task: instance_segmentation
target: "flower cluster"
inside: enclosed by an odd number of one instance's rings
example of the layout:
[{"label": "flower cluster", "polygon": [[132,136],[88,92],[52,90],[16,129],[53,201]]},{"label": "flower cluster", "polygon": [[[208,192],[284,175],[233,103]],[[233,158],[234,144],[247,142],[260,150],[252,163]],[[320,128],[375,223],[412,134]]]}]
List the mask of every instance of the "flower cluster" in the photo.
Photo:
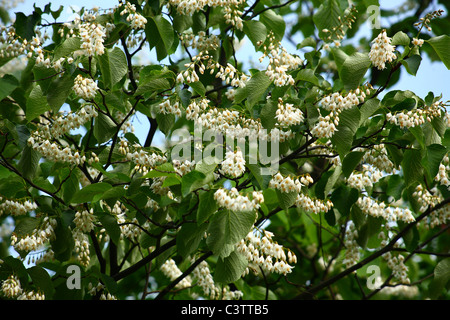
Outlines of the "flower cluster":
[{"label": "flower cluster", "polygon": [[51,218],[45,217],[39,227],[33,230],[31,234],[19,239],[14,232],[11,236],[11,244],[17,251],[21,251],[28,252],[36,250],[43,246],[44,244],[54,236],[54,230],[57,224],[56,220]]},{"label": "flower cluster", "polygon": [[91,56],[104,54],[105,50],[104,44],[104,40],[106,37],[106,32],[105,27],[98,23],[94,22],[85,22],[80,24],[79,28],[79,32],[81,40],[81,45],[80,47],[83,55],[91,57]]},{"label": "flower cluster", "polygon": [[19,278],[18,277],[14,275],[10,275],[7,280],[3,281],[2,286],[2,291],[4,295],[8,298],[16,298],[20,295],[21,295],[23,290],[22,290]]},{"label": "flower cluster", "polygon": [[325,43],[323,47],[327,51],[330,47],[331,41],[336,47],[340,47],[341,42],[344,38],[347,29],[352,29],[352,23],[354,23],[356,19],[355,15],[357,11],[356,7],[353,4],[348,12],[342,19],[339,15],[338,20],[341,25],[333,27],[331,30],[325,29],[321,31],[326,35],[325,40],[324,38]]},{"label": "flower cluster", "polygon": [[295,203],[296,207],[303,209],[304,211],[312,213],[317,214],[321,212],[327,212],[333,207],[333,203],[329,200],[325,201],[318,199],[313,199],[308,196],[304,194],[300,193],[297,197]]},{"label": "flower cluster", "polygon": [[294,107],[294,105],[289,103],[283,104],[282,98],[279,98],[277,111],[276,112],[277,126],[284,128],[288,127],[292,125],[299,125],[304,119],[303,112],[298,108]]},{"label": "flower cluster", "polygon": [[287,85],[294,85],[295,81],[293,77],[286,72],[297,69],[303,62],[303,61],[300,57],[289,54],[286,49],[282,46],[280,41],[276,40],[276,39],[274,34],[272,30],[268,36],[269,44],[263,46],[264,51],[263,55],[258,59],[261,63],[267,56],[269,59],[269,64],[265,73],[274,83],[275,85],[279,87]]},{"label": "flower cluster", "polygon": [[233,178],[237,178],[241,176],[246,170],[245,165],[246,163],[242,152],[238,146],[237,151],[230,150],[226,152],[224,161],[222,161],[220,165],[221,167],[219,171],[224,175],[229,176]]},{"label": "flower cluster", "polygon": [[331,138],[337,130],[336,126],[337,126],[339,120],[338,118],[334,119],[333,118],[332,116],[328,115],[324,116],[320,115],[318,123],[315,125],[311,131],[312,135],[320,139],[321,138]]},{"label": "flower cluster", "polygon": [[77,258],[80,264],[85,265],[83,266],[88,266],[90,262],[90,258],[89,239],[88,235],[84,233],[80,230],[76,228],[72,231],[72,235],[74,242],[75,253],[77,254]]},{"label": "flower cluster", "polygon": [[292,138],[295,136],[292,130],[283,131],[278,128],[274,128],[268,132],[262,125],[259,119],[247,118],[237,110],[221,109],[209,106],[209,99],[202,99],[200,100],[193,100],[187,108],[186,111],[186,118],[189,120],[193,120],[197,126],[216,131],[217,133],[232,139],[236,139],[239,141],[245,141],[246,138],[259,139],[263,141],[278,141],[282,142]]},{"label": "flower cluster", "polygon": [[372,42],[371,49],[369,53],[369,57],[373,65],[380,70],[386,69],[386,62],[391,62],[396,59],[395,50],[395,46],[391,45],[391,39],[387,35],[386,30],[383,30]]},{"label": "flower cluster", "polygon": [[45,294],[40,292],[36,292],[32,290],[32,291],[23,293],[16,299],[19,300],[45,300]]},{"label": "flower cluster", "polygon": [[154,153],[147,152],[138,146],[135,146],[137,150],[132,153],[127,149],[128,145],[124,139],[120,150],[123,152],[127,151],[126,156],[128,160],[134,162],[136,165],[135,170],[141,172],[145,174],[157,165],[166,162],[167,158],[165,156]]},{"label": "flower cluster", "polygon": [[431,122],[435,118],[440,117],[443,112],[445,112],[445,107],[442,101],[437,101],[430,106],[426,106],[422,109],[418,109],[410,110],[405,113],[404,111],[400,111],[393,114],[391,113],[386,114],[386,119],[391,123],[400,126],[400,128],[409,128],[422,125],[426,122]]},{"label": "flower cluster", "polygon": [[73,221],[78,229],[82,232],[87,233],[94,229],[94,223],[96,219],[93,212],[93,209],[90,209],[90,211],[85,210],[76,212],[75,217]]},{"label": "flower cluster", "polygon": [[[388,268],[392,270],[392,274],[394,278],[403,284],[409,284],[410,282],[407,274],[408,268],[404,263],[404,256],[400,254],[396,255],[391,252],[387,252],[381,256],[387,261]],[[379,238],[382,239],[380,245],[384,247],[387,245],[388,241],[386,235],[383,231],[379,233]],[[399,246],[397,242],[394,246]]]},{"label": "flower cluster", "polygon": [[[176,263],[173,259],[169,258],[164,263],[161,267],[160,269],[164,274],[166,276],[172,281],[173,281],[179,277],[182,273],[181,271],[176,264]],[[180,289],[189,288],[192,284],[192,280],[190,276],[187,276],[181,280],[175,287],[175,288]]]},{"label": "flower cluster", "polygon": [[352,266],[358,262],[360,258],[359,246],[356,240],[358,237],[358,232],[355,227],[354,222],[350,220],[347,225],[345,232],[344,240],[344,244],[346,249],[343,264],[348,268]]},{"label": "flower cluster", "polygon": [[27,200],[22,203],[17,201],[5,199],[5,201],[0,195],[0,216],[3,214],[11,215],[15,216],[24,215],[38,208],[36,203],[29,200]]},{"label": "flower cluster", "polygon": [[243,73],[240,73],[233,65],[229,63],[225,66],[223,66],[217,62],[214,61],[207,50],[203,50],[205,51],[200,51],[197,55],[193,57],[191,62],[185,64],[186,70],[178,74],[177,79],[177,83],[191,83],[199,81],[199,78],[196,69],[203,75],[208,69],[211,74],[215,74],[215,78],[219,78],[227,84],[229,84],[234,87],[244,87],[246,83],[249,79],[249,77]]},{"label": "flower cluster", "polygon": [[347,184],[351,187],[357,189],[361,191],[367,188],[372,188],[374,183],[380,180],[383,176],[381,171],[371,165],[363,164],[363,171],[359,173],[355,171],[351,173],[351,174],[347,179]]},{"label": "flower cluster", "polygon": [[41,137],[39,132],[36,131],[32,133],[27,141],[27,144],[42,155],[46,159],[56,162],[66,162],[74,165],[78,165],[83,164],[86,160],[85,156],[80,155],[78,151],[73,152],[73,151],[70,147],[66,147],[62,148],[57,143],[53,142],[53,143],[48,140]]},{"label": "flower cluster", "polygon": [[240,212],[251,211],[259,209],[261,203],[265,201],[261,191],[253,191],[251,200],[248,196],[240,195],[238,190],[234,187],[229,190],[222,188],[218,189],[214,194],[214,198],[220,207],[230,210],[234,212]]},{"label": "flower cluster", "polygon": [[450,163],[449,156],[445,155],[439,166],[438,174],[436,175],[435,180],[439,182],[439,184],[445,186],[449,189],[450,189],[450,180],[448,174],[450,170]]},{"label": "flower cluster", "polygon": [[93,118],[98,116],[97,111],[93,105],[89,104],[83,106],[77,111],[75,113],[71,112],[64,116],[58,117],[50,124],[39,125],[39,135],[45,139],[58,138],[63,135],[70,132],[70,130],[75,130],[81,127],[85,123],[89,121]]},{"label": "flower cluster", "polygon": [[[214,281],[208,264],[206,261],[202,261],[193,271],[193,275],[197,280],[196,285],[201,287],[205,295],[212,299],[217,299],[221,298],[224,300],[236,300],[240,299],[244,294],[239,290],[231,291],[227,285],[222,288],[216,285]],[[192,263],[196,260],[193,258]]]},{"label": "flower cluster", "polygon": [[344,96],[337,92],[335,92],[322,98],[319,103],[322,109],[329,111],[329,114],[325,115],[319,115],[319,121],[310,132],[317,138],[331,138],[337,129],[340,120],[339,116],[342,111],[349,109],[365,101],[366,96],[370,94],[372,87],[368,84],[362,88],[358,88],[349,92],[348,94]]},{"label": "flower cluster", "polygon": [[181,176],[183,176],[188,173],[194,169],[196,164],[195,161],[184,160],[183,162],[179,160],[172,160],[172,164],[174,168],[175,172]]},{"label": "flower cluster", "polygon": [[[363,156],[362,161],[367,163],[373,166],[379,170],[390,174],[394,172],[396,168],[395,164],[389,159],[387,151],[385,146],[382,142],[381,144],[376,145],[365,151]],[[355,149],[355,151],[359,151],[362,149]]]},{"label": "flower cluster", "polygon": [[[415,189],[413,196],[421,207],[420,206],[419,212],[425,212],[429,208],[433,208],[442,201],[445,199],[436,187],[429,191],[419,184]],[[437,226],[444,225],[450,220],[450,205],[446,205],[440,208],[432,210],[426,219],[422,220],[420,223],[424,224],[425,228],[433,228]]]},{"label": "flower cluster", "polygon": [[214,34],[208,35],[203,31],[199,31],[197,35],[195,35],[190,31],[185,31],[179,37],[182,45],[189,48],[196,49],[200,52],[218,49],[220,45],[220,41],[218,37]]},{"label": "flower cluster", "polygon": [[293,251],[287,250],[287,256],[284,248],[272,239],[273,235],[270,231],[264,231],[259,235],[257,235],[252,231],[247,234],[248,235],[237,244],[237,251],[246,257],[249,263],[249,267],[253,272],[257,274],[260,272],[260,268],[267,272],[273,273],[273,272],[285,275],[292,272],[293,266],[289,265],[297,263],[297,259]]},{"label": "flower cluster", "polygon": [[440,9],[427,14],[426,15],[426,16],[419,19],[419,22],[415,23],[414,26],[419,27],[419,32],[421,31],[424,26],[428,31],[432,31],[432,29],[430,25],[432,19],[434,19],[440,17],[444,12],[444,10]]},{"label": "flower cluster", "polygon": [[387,205],[383,202],[380,203],[375,200],[367,196],[363,196],[359,197],[356,203],[360,208],[363,212],[374,217],[381,217],[388,222],[394,222],[400,220],[406,223],[410,223],[416,221],[410,209],[406,208],[395,207]]},{"label": "flower cluster", "polygon": [[38,65],[44,65],[48,67],[52,66],[49,58],[45,59],[43,53],[42,45],[48,38],[47,34],[42,35],[41,31],[38,28],[35,32],[36,34],[29,40],[25,39],[21,39],[16,33],[16,29],[12,26],[0,26],[0,44],[2,47],[0,50],[0,58],[8,58],[17,57],[23,54],[26,54],[27,58],[31,58],[35,54],[37,54],[36,63]]},{"label": "flower cluster", "polygon": [[289,176],[288,177],[284,177],[280,172],[277,172],[272,178],[269,183],[269,188],[277,189],[284,193],[289,193],[293,192],[300,193],[302,186],[303,186],[299,179],[297,178],[294,179]]},{"label": "flower cluster", "polygon": [[131,27],[134,29],[144,29],[147,22],[146,18],[144,17],[140,14],[136,12],[136,8],[135,5],[127,1],[124,5],[121,1],[118,8],[125,6],[123,7],[125,7],[120,13],[122,16],[126,14],[128,14],[127,19],[126,17],[127,22],[130,22]]},{"label": "flower cluster", "polygon": [[415,46],[421,47],[423,45],[424,41],[423,39],[413,38],[414,39],[410,42]]},{"label": "flower cluster", "polygon": [[246,0],[232,0],[233,6],[226,6],[224,9],[225,13],[224,16],[226,23],[230,24],[235,27],[242,32],[243,28],[243,21],[241,17],[243,13],[238,7],[240,4],[246,2]]},{"label": "flower cluster", "polygon": [[172,104],[171,103],[169,99],[167,99],[158,105],[157,110],[162,114],[173,114],[176,116],[180,117],[182,113],[180,106],[178,101]]},{"label": "flower cluster", "polygon": [[247,1],[245,0],[169,0],[168,5],[176,7],[177,12],[182,15],[192,15],[196,12],[202,11],[205,6],[211,7],[212,8],[216,7],[220,7],[224,8],[225,13],[224,17],[225,17],[226,22],[234,26],[240,30],[244,29],[243,28],[243,22],[241,18],[243,12],[237,8]]},{"label": "flower cluster", "polygon": [[92,79],[83,77],[80,73],[75,79],[74,81],[73,90],[76,94],[78,96],[87,101],[92,99],[96,96],[98,88],[97,83]]}]

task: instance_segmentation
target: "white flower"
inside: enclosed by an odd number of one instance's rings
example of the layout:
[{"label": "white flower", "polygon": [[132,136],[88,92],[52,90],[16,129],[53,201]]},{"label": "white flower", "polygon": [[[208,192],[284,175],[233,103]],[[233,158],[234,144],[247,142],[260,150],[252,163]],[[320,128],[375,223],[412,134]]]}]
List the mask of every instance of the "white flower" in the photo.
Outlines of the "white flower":
[{"label": "white flower", "polygon": [[240,212],[251,211],[256,210],[260,208],[260,204],[264,201],[264,198],[261,191],[255,191],[252,193],[253,199],[250,200],[249,196],[240,195],[238,190],[234,187],[229,190],[222,188],[218,189],[214,194],[214,198],[219,206],[225,208],[234,212]]},{"label": "white flower", "polygon": [[417,46],[421,47],[423,45],[424,41],[423,39],[412,38],[414,39],[410,42],[415,46]]},{"label": "white flower", "polygon": [[221,167],[220,172],[225,175],[236,178],[242,175],[246,171],[245,165],[246,163],[244,158],[242,152],[238,146],[237,151],[227,151],[225,155],[225,160],[221,162]]},{"label": "white flower", "polygon": [[269,188],[272,188],[277,189],[284,193],[288,193],[295,192],[299,193],[301,190],[302,184],[298,178],[294,179],[288,176],[289,177],[283,177],[279,171],[278,173],[273,176],[269,183]]},{"label": "white flower", "polygon": [[387,37],[386,31],[384,29],[372,42],[371,49],[369,53],[369,57],[372,62],[372,64],[380,70],[386,69],[385,62],[391,62],[396,59],[395,50],[395,46],[391,45],[391,38]]},{"label": "white flower", "polygon": [[94,80],[93,80],[89,78],[85,78],[79,74],[75,79],[73,89],[77,95],[85,100],[89,100],[94,98],[96,94],[98,89],[97,85]]}]

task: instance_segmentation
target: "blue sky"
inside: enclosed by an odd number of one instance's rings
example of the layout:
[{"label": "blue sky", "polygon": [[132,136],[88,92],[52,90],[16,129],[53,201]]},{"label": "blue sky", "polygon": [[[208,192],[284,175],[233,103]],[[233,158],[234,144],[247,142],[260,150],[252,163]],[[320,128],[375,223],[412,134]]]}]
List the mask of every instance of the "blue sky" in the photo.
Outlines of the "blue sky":
[{"label": "blue sky", "polygon": [[[436,97],[442,93],[443,101],[450,100],[450,87],[446,81],[450,76],[450,71],[440,62],[431,62],[425,54],[416,76],[409,75],[404,69],[402,75],[398,83],[388,90],[410,90],[417,94],[420,98],[425,98],[429,91],[433,91]],[[97,0],[95,1],[82,0],[74,2],[78,8],[83,7],[90,8],[94,5],[101,8],[108,8],[116,5],[118,1]],[[29,15],[33,10],[33,3],[42,8],[51,1],[47,0],[26,0],[11,11],[22,11]],[[57,10],[61,4],[65,7],[62,16],[58,21],[69,19],[72,11],[68,8],[73,2],[66,0],[55,0],[50,2],[52,3],[52,10]],[[259,54],[256,55],[250,44],[247,46],[244,44],[237,58],[244,62],[257,59]],[[143,144],[148,127],[148,121],[145,119],[137,119],[136,127],[140,129],[136,134]],[[399,4],[404,3],[404,0],[380,0],[380,4],[383,9],[389,9],[396,8]],[[144,58],[150,62],[157,63],[154,50]],[[295,53],[295,47],[287,45],[287,48],[290,53]],[[365,35],[370,30],[363,27],[360,32]],[[382,28],[384,24],[385,20],[382,21]]]}]

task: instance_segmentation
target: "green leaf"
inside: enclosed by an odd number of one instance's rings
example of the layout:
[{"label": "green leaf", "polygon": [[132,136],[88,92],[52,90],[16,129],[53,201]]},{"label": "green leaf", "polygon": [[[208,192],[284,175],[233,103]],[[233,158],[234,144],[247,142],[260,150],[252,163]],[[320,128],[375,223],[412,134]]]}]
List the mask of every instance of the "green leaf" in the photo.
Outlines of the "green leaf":
[{"label": "green leaf", "polygon": [[21,12],[16,12],[16,16],[15,21],[13,25],[14,26],[16,35],[23,39],[30,40],[35,36],[35,29],[36,25],[40,22],[41,16],[38,12],[34,11],[31,15],[27,16]]},{"label": "green leaf", "polygon": [[407,72],[411,74],[412,75],[416,76],[418,69],[422,60],[421,56],[419,55],[414,55],[410,57],[401,61],[402,65],[404,65]]},{"label": "green leaf", "polygon": [[344,62],[339,72],[340,77],[343,83],[346,90],[356,89],[360,84],[371,64],[370,59],[367,54],[356,52],[348,57]]},{"label": "green leaf", "polygon": [[404,175],[405,182],[405,186],[408,187],[417,182],[423,177],[423,168],[421,164],[421,151],[413,149],[409,149],[404,152],[404,155],[402,163],[402,167]]},{"label": "green leaf", "polygon": [[72,255],[72,251],[74,247],[74,241],[73,237],[72,232],[64,222],[63,219],[57,219],[57,225],[55,229],[54,237],[50,241],[52,249],[55,254],[55,259],[62,261],[66,261],[70,259]]},{"label": "green leaf", "polygon": [[29,146],[27,144],[23,150],[21,157],[18,164],[18,168],[19,170],[22,174],[24,178],[31,180],[34,176],[38,167],[41,156],[39,153]]},{"label": "green leaf", "polygon": [[298,193],[296,192],[292,192],[288,193],[282,192],[281,191],[277,189],[276,192],[279,202],[280,207],[284,210],[288,210],[295,202],[297,198]]},{"label": "green leaf", "polygon": [[201,172],[196,170],[193,170],[183,176],[182,179],[182,183],[181,190],[183,197],[187,196],[188,194],[194,190],[203,186],[204,182],[203,182],[206,177],[206,175],[205,174]]},{"label": "green leaf", "polygon": [[250,108],[252,107],[259,101],[264,98],[264,94],[272,82],[268,76],[262,71],[260,71],[255,73],[247,83],[244,88],[240,88],[236,90],[235,103],[241,103],[246,97]]},{"label": "green leaf", "polygon": [[370,117],[379,109],[380,105],[380,100],[376,99],[370,99],[365,101],[363,105],[361,106],[360,111],[361,112],[360,125],[366,120]]},{"label": "green leaf", "polygon": [[156,48],[157,58],[160,61],[165,58],[168,54],[172,53],[172,46],[175,40],[173,27],[172,24],[160,15],[149,18],[145,28],[145,32],[150,45],[150,49]]},{"label": "green leaf", "polygon": [[346,8],[341,8],[339,1],[335,0],[326,0],[322,2],[319,8],[313,16],[313,21],[317,28],[319,32],[319,38],[323,39],[327,38],[329,34],[322,31],[325,29],[332,30],[332,29],[341,25],[341,20],[340,22],[339,17],[343,18],[343,10]]},{"label": "green leaf", "polygon": [[439,262],[436,266],[434,270],[434,277],[429,287],[429,294],[431,299],[436,299],[443,294],[446,286],[450,279],[450,258],[445,258]]},{"label": "green leaf", "polygon": [[20,237],[24,237],[28,235],[31,235],[36,228],[38,228],[39,225],[41,221],[39,219],[32,217],[24,217],[18,221],[14,230],[15,234],[20,238]]},{"label": "green leaf", "polygon": [[229,250],[229,246],[233,246],[246,236],[251,229],[255,221],[256,215],[254,211],[240,212],[235,212],[228,210],[221,210],[214,215],[210,221],[207,233],[208,233],[207,244],[214,254],[225,257],[231,253]]},{"label": "green leaf", "polygon": [[396,33],[392,38],[391,44],[396,46],[398,45],[407,46],[409,45],[411,40],[407,34],[401,31],[400,31]]},{"label": "green leaf", "polygon": [[100,68],[102,75],[102,80],[107,88],[113,88],[115,84],[119,82],[127,73],[128,70],[127,61],[125,54],[119,47],[115,47],[112,49],[106,49],[103,55],[98,56],[97,58]]},{"label": "green leaf", "polygon": [[[159,90],[165,90],[171,88],[171,84],[169,80],[165,78],[157,78],[145,82],[139,85],[137,89],[135,94],[138,95],[143,95],[147,97]],[[194,83],[189,84],[192,86]],[[201,82],[197,82],[195,83],[199,83]]]},{"label": "green leaf", "polygon": [[180,230],[177,235],[177,240],[176,245],[179,253],[183,259],[187,258],[188,256],[196,251],[200,244],[203,238],[207,228],[206,224],[199,226],[194,223],[187,223],[183,224]]},{"label": "green leaf", "polygon": [[241,254],[235,251],[233,251],[230,255],[224,258],[219,258],[214,275],[214,280],[219,283],[227,284],[236,281],[240,278],[247,267],[248,263],[247,259]]},{"label": "green leaf", "polygon": [[117,245],[118,245],[120,240],[121,232],[120,228],[115,217],[109,214],[100,214],[99,219],[102,225],[113,242]]},{"label": "green leaf", "polygon": [[259,21],[263,23],[267,28],[269,30],[273,31],[273,32],[275,36],[278,40],[282,40],[284,36],[286,27],[286,24],[282,16],[277,14],[276,12],[270,9],[265,11],[261,14],[260,15]]},{"label": "green leaf", "polygon": [[343,49],[333,47],[331,50],[332,53],[339,73],[340,71],[341,73],[342,66],[349,56],[349,55],[342,50]]},{"label": "green leaf", "polygon": [[266,40],[267,34],[267,29],[265,25],[259,21],[253,20],[245,20],[244,23],[243,31],[248,37],[254,46],[257,47],[260,41],[264,42]]},{"label": "green leaf", "polygon": [[[404,241],[406,250],[410,252],[412,252],[417,249],[418,243],[419,245],[420,236],[418,230],[416,226],[414,226],[403,235],[402,237]],[[402,229],[404,227],[400,226],[401,230]]]},{"label": "green leaf", "polygon": [[51,89],[47,94],[47,101],[50,106],[54,112],[58,112],[60,108],[66,101],[71,92],[74,83],[74,79],[70,76],[65,76],[61,77],[58,77],[53,80],[50,85]]},{"label": "green leaf", "polygon": [[53,62],[54,62],[60,59],[60,58],[69,56],[72,52],[79,50],[80,50],[81,42],[81,38],[77,37],[71,37],[63,41],[60,45],[56,47],[54,51]]},{"label": "green leaf", "polygon": [[361,113],[357,107],[355,107],[342,111],[339,117],[340,118],[337,130],[332,137],[331,140],[337,151],[342,159],[350,150],[352,146],[353,142],[353,138],[359,126],[361,115]]},{"label": "green leaf", "polygon": [[102,113],[99,113],[94,122],[94,132],[93,130],[94,135],[97,140],[98,143],[103,143],[107,141],[115,134],[116,130],[116,126],[112,119],[106,115]]},{"label": "green leaf", "polygon": [[175,122],[175,115],[171,114],[167,114],[157,113],[155,118],[156,118],[158,125],[158,129],[163,133],[166,135],[168,135],[173,126]]},{"label": "green leaf", "polygon": [[189,83],[189,85],[195,92],[196,93],[201,96],[204,97],[206,93],[206,89],[202,82],[200,81],[196,81],[198,82],[193,82]]},{"label": "green leaf", "polygon": [[31,121],[42,114],[51,109],[47,101],[47,99],[44,95],[41,87],[37,84],[30,93],[26,103],[26,117],[28,121]]},{"label": "green leaf", "polygon": [[13,92],[19,85],[19,81],[13,76],[9,74],[5,74],[1,79],[0,77],[0,101],[2,100]]},{"label": "green leaf", "polygon": [[45,294],[46,299],[51,299],[53,295],[55,290],[54,289],[53,283],[47,271],[43,268],[39,266],[34,266],[28,269],[27,270],[27,271],[30,276],[33,283],[38,289],[41,292]]},{"label": "green leaf", "polygon": [[439,144],[432,144],[427,147],[426,151],[426,155],[422,160],[422,164],[429,174],[429,178],[432,179],[437,175],[439,171],[439,167],[442,160],[447,153],[448,152],[447,148]]},{"label": "green leaf", "polygon": [[319,80],[312,69],[303,69],[299,71],[297,75],[296,80],[305,81],[312,83],[317,86],[319,86]]},{"label": "green leaf", "polygon": [[335,185],[339,178],[342,172],[342,168],[341,166],[337,166],[334,170],[331,176],[329,177],[325,186],[324,192],[324,196],[327,197]]},{"label": "green leaf", "polygon": [[276,123],[277,123],[276,114],[278,107],[278,106],[277,102],[276,102],[271,99],[269,99],[264,105],[261,110],[260,115],[261,123],[265,129],[270,130],[274,128]]},{"label": "green leaf", "polygon": [[425,40],[425,42],[429,43],[433,48],[439,57],[446,67],[450,70],[450,37],[447,35],[440,35],[442,36],[433,37],[428,40]]},{"label": "green leaf", "polygon": [[353,188],[350,188],[344,185],[341,185],[335,189],[331,195],[330,198],[333,203],[333,207],[337,209],[341,215],[346,216],[350,213],[350,210],[355,202],[357,201],[359,194],[357,190]]},{"label": "green leaf", "polygon": [[209,219],[211,215],[213,215],[216,211],[217,213],[218,207],[216,200],[215,202],[214,196],[215,190],[206,191],[200,190],[199,195],[199,204],[197,212],[197,224],[200,225]]},{"label": "green leaf", "polygon": [[398,175],[392,175],[388,177],[388,181],[387,186],[386,193],[388,196],[392,196],[395,200],[399,200],[401,198],[404,188],[404,183],[403,178]]},{"label": "green leaf", "polygon": [[363,156],[364,156],[364,152],[360,152],[354,151],[356,152],[351,152],[347,154],[342,162],[342,171],[344,175],[344,177],[348,178],[353,171],[360,162]]},{"label": "green leaf", "polygon": [[95,201],[95,199],[100,199],[103,194],[107,191],[111,189],[113,187],[109,184],[104,182],[100,182],[100,183],[91,184],[86,186],[75,193],[71,200],[72,203],[84,203],[86,202]]},{"label": "green leaf", "polygon": [[117,293],[118,289],[118,287],[117,283],[114,279],[114,278],[103,273],[100,273],[100,278],[105,285],[109,293],[113,294]]}]

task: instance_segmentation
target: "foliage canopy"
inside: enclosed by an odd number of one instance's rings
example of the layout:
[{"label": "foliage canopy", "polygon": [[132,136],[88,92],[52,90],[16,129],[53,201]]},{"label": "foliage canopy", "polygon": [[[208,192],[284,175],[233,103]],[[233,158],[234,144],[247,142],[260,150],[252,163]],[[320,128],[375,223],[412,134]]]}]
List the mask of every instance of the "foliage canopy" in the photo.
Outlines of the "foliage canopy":
[{"label": "foliage canopy", "polygon": [[[110,8],[82,8],[71,22],[61,22],[62,7],[34,7],[33,13],[10,16],[4,7],[0,11],[2,22],[0,97],[0,271],[1,298],[90,299],[271,299],[448,299],[450,282],[449,181],[450,116],[447,103],[433,89],[423,98],[408,90],[390,90],[404,72],[416,76],[424,55],[450,68],[449,1],[409,1],[395,10],[379,10],[379,0],[346,1],[212,0],[131,0]],[[81,268],[79,288],[67,285],[74,279],[67,268],[74,265]],[[142,141],[133,126],[141,126],[137,119],[148,119],[149,129]],[[248,65],[238,57],[243,42],[255,59]],[[401,17],[392,26],[375,25],[380,17]],[[368,36],[356,33],[366,27]],[[156,58],[148,64],[149,53]]]}]

